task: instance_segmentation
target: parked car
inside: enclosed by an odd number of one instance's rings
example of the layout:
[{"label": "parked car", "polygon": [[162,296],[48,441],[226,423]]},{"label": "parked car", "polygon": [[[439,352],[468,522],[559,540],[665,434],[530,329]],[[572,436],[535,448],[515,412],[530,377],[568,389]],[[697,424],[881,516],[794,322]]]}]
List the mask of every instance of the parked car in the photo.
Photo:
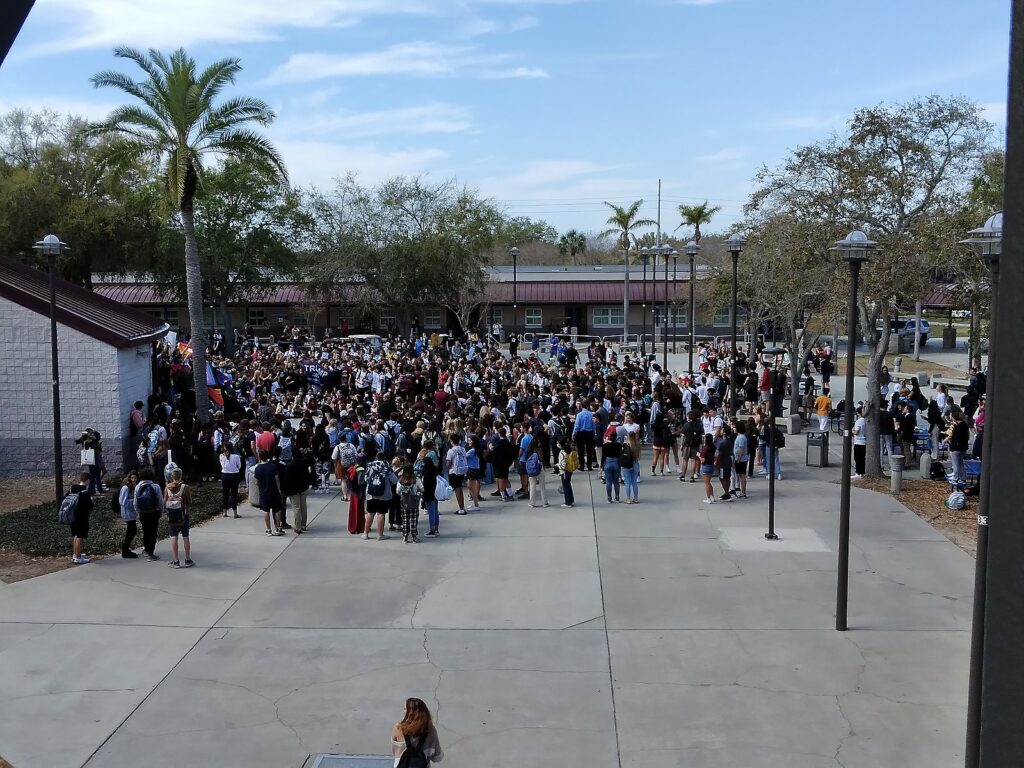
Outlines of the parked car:
[{"label": "parked car", "polygon": [[[908,337],[913,338],[917,330],[917,322],[915,318],[901,318],[891,322],[891,332],[896,332],[901,337]],[[930,325],[928,321],[922,319],[920,329],[921,336],[920,341],[922,346],[926,344],[930,333]]]}]

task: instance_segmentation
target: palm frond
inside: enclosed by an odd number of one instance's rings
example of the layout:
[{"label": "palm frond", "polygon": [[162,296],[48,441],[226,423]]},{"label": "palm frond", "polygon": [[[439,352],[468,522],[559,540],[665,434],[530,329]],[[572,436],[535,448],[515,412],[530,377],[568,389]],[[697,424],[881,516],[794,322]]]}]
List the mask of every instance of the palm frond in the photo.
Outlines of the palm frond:
[{"label": "palm frond", "polygon": [[284,183],[288,178],[283,159],[274,145],[268,139],[252,130],[240,128],[232,128],[210,137],[206,145],[209,149],[223,154],[234,159],[260,165],[272,177]]},{"label": "palm frond", "polygon": [[274,120],[275,115],[271,107],[265,102],[259,99],[250,97],[236,97],[226,101],[212,109],[208,109],[198,131],[199,136],[208,137],[217,135],[225,131],[236,127],[242,123],[253,121],[265,126]]}]

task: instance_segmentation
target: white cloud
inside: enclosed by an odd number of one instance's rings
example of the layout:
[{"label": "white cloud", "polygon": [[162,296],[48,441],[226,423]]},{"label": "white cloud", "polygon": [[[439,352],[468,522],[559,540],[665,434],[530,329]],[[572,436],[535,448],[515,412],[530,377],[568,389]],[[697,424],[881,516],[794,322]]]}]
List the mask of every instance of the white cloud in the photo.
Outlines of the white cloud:
[{"label": "white cloud", "polygon": [[509,32],[517,32],[532,28],[538,25],[538,19],[534,16],[523,16],[510,22],[507,28]]},{"label": "white cloud", "polygon": [[478,17],[471,18],[462,24],[458,31],[459,37],[468,38],[500,33],[513,33],[529,29],[538,25],[538,19],[534,16],[523,16],[506,22],[501,22],[494,19]]},{"label": "white cloud", "polygon": [[414,175],[430,172],[434,166],[447,158],[447,153],[437,148],[384,150],[373,144],[343,144],[321,141],[278,141],[276,145],[284,158],[292,184],[330,187],[335,179],[351,172],[358,174],[361,181],[368,185],[396,175]]},{"label": "white cloud", "polygon": [[697,156],[696,161],[703,164],[725,164],[735,162],[744,158],[749,154],[749,149],[742,147],[726,147],[713,153]]},{"label": "white cloud", "polygon": [[285,136],[335,135],[345,140],[399,134],[449,134],[467,131],[473,127],[470,108],[442,103],[433,103],[424,105],[363,112],[338,111],[333,113],[322,111],[298,120],[284,120],[275,125],[275,133]]},{"label": "white cloud", "polygon": [[173,4],[159,0],[38,0],[35,14],[49,20],[57,31],[52,41],[41,45],[28,53],[57,53],[69,50],[113,46],[129,41],[134,46],[159,48],[187,46],[208,42],[249,42],[276,39],[279,30],[353,26],[368,17],[396,14],[434,14],[438,12],[437,4],[424,0],[304,0],[288,3],[277,0],[176,0]]},{"label": "white cloud", "polygon": [[517,67],[510,69],[489,70],[481,72],[480,76],[486,79],[543,79],[551,77],[543,68],[533,67]]},{"label": "white cloud", "polygon": [[329,78],[380,75],[403,75],[425,77],[450,76],[464,71],[484,77],[546,77],[547,73],[538,68],[522,67],[502,69],[509,59],[511,54],[481,52],[480,47],[467,45],[451,45],[427,41],[396,44],[379,50],[351,54],[293,53],[286,62],[271,73],[267,80],[270,84],[290,83]]}]

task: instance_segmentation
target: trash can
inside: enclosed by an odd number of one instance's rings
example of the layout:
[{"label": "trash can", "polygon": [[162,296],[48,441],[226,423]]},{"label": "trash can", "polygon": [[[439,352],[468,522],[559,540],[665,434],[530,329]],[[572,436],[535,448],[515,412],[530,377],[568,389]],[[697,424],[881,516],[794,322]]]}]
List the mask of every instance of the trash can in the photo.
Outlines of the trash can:
[{"label": "trash can", "polygon": [[917,372],[916,377],[920,386],[928,386],[930,382],[930,378],[928,372]]},{"label": "trash can", "polygon": [[898,336],[897,353],[900,354],[908,354],[912,352],[914,343],[914,336]]},{"label": "trash can", "polygon": [[829,440],[829,434],[826,430],[825,432],[808,432],[806,446],[806,465],[810,466],[825,467],[829,466],[828,460]]},{"label": "trash can", "polygon": [[957,331],[956,327],[950,326],[943,329],[942,342],[942,347],[944,350],[956,348],[957,335]]}]

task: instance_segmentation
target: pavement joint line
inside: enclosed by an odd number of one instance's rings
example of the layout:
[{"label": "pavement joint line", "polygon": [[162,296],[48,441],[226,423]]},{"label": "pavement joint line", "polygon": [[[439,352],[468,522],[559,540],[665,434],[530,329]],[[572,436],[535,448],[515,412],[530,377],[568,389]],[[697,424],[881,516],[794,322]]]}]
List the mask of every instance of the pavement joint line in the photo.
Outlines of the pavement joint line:
[{"label": "pavement joint line", "polygon": [[607,613],[601,564],[600,539],[598,527],[596,502],[594,497],[593,478],[597,473],[587,473],[588,488],[590,492],[591,501],[595,555],[601,600],[602,616],[606,618],[603,623],[603,629],[608,661],[608,671],[609,685],[616,750],[617,765],[622,768],[622,759],[615,693],[615,685]]},{"label": "pavement joint line", "polygon": [[[263,570],[258,573],[248,585],[205,630],[168,671],[90,754],[83,764],[82,768],[86,768],[103,748],[124,725],[146,702],[205,638],[216,628],[219,621],[241,600],[298,538],[297,536],[291,538]],[[321,508],[308,522],[314,522],[327,507],[330,501],[340,494],[340,487],[337,492],[329,496]]]}]

